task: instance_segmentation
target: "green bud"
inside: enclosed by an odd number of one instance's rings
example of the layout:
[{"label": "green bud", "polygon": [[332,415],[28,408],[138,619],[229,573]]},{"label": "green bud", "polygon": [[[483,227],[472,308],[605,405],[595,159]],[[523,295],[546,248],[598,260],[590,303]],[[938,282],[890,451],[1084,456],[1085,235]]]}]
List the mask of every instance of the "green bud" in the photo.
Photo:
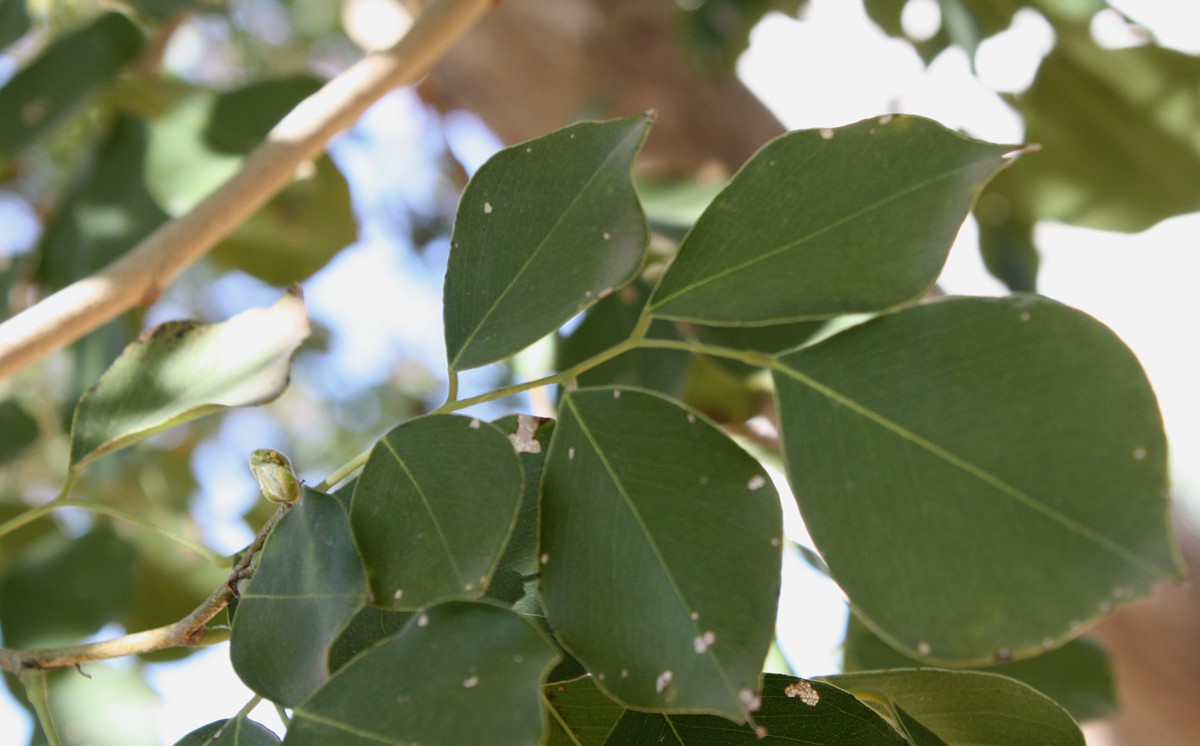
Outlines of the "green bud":
[{"label": "green bud", "polygon": [[300,499],[302,492],[301,484],[296,476],[288,458],[275,450],[267,449],[256,449],[250,456],[250,469],[259,483],[263,495],[270,501],[278,503],[293,503]]}]

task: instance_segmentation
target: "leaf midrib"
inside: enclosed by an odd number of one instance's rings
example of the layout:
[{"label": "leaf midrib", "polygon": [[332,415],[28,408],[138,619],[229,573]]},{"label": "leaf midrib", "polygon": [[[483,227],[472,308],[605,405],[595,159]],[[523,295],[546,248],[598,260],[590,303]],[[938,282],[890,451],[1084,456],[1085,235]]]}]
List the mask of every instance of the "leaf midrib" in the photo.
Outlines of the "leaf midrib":
[{"label": "leaf midrib", "polygon": [[392,455],[420,498],[427,514],[433,524],[451,567],[458,581],[458,585],[462,587],[466,582],[456,560],[455,556],[451,548],[447,537],[437,516],[433,510],[432,505],[417,480],[408,467],[406,463],[388,438],[383,438],[381,442]]}]

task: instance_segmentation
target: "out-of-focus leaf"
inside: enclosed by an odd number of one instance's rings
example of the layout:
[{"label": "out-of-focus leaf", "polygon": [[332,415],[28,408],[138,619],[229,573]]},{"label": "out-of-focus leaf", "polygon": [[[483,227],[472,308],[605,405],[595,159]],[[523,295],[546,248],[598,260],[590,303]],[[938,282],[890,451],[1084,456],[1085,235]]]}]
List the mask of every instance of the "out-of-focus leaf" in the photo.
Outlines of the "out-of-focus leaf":
[{"label": "out-of-focus leaf", "polygon": [[557,657],[551,646],[531,624],[513,611],[487,603],[451,601],[434,605],[417,613],[398,634],[350,661],[323,687],[297,706],[285,742],[289,746],[376,746],[380,744],[477,744],[525,746],[538,741],[547,719],[540,700],[539,684]]},{"label": "out-of-focus leaf", "polygon": [[343,174],[329,157],[324,156],[313,162],[311,171],[297,178],[235,230],[210,253],[211,259],[220,266],[239,269],[272,284],[284,286],[303,281],[326,265],[340,251],[358,239],[358,226],[352,207],[349,187]]},{"label": "out-of-focus leaf", "polygon": [[143,181],[143,163],[148,140],[148,131],[143,121],[123,115],[115,120],[107,136],[99,145],[92,162],[81,170],[43,238],[39,274],[43,282],[56,289],[89,275],[121,256],[166,219],[166,215],[149,194]]},{"label": "out-of-focus leaf", "polygon": [[773,633],[781,558],[781,515],[776,492],[761,466],[707,419],[660,395],[637,389],[599,388],[567,392],[563,397],[542,484],[541,562],[543,603],[552,628],[563,645],[585,665],[605,691],[627,705],[659,711],[712,712],[744,721],[758,696],[759,676]]},{"label": "out-of-focus leaf", "polygon": [[242,716],[235,718],[212,722],[193,731],[176,742],[175,746],[277,746],[281,742],[275,733],[261,724]]},{"label": "out-of-focus leaf", "polygon": [[[118,670],[101,663],[89,663],[82,666],[85,677],[73,668],[46,672],[50,707],[58,733],[69,743],[85,743],[89,746],[160,746],[154,719],[160,701],[144,680],[138,668]],[[30,746],[46,746],[47,742],[40,729],[36,728]]]},{"label": "out-of-focus leaf", "polygon": [[18,455],[29,446],[36,442],[39,434],[37,421],[15,400],[9,399],[0,402],[0,464],[9,461]]},{"label": "out-of-focus leaf", "polygon": [[71,541],[59,536],[48,536],[28,548],[22,558],[10,565],[0,585],[0,624],[5,646],[24,649],[74,644],[124,614],[129,599],[134,557],[134,549],[108,527],[98,527]]},{"label": "out-of-focus leaf", "polygon": [[699,3],[677,4],[681,15],[683,38],[690,52],[706,67],[715,74],[730,74],[738,58],[748,45],[751,30],[766,13],[774,10],[794,17],[806,0],[707,0]]},{"label": "out-of-focus leaf", "polygon": [[762,148],[712,203],[683,242],[647,305],[654,316],[721,325],[762,325],[886,309],[918,298],[934,282],[977,190],[1003,163],[1013,148],[974,141],[921,117],[887,116],[835,129],[797,131],[781,136]]},{"label": "out-of-focus leaf", "polygon": [[271,308],[248,310],[220,324],[201,324],[189,321],[169,322],[146,332],[128,348],[84,395],[76,409],[72,428],[70,466],[74,473],[93,460],[164,429],[224,408],[265,403],[279,395],[287,384],[293,354],[308,334],[309,324],[298,289],[289,292]]},{"label": "out-of-focus leaf", "polygon": [[508,357],[553,331],[582,310],[632,280],[641,265],[648,238],[647,224],[630,179],[630,167],[650,127],[648,116],[621,120],[576,124],[543,137],[500,151],[475,174],[465,191],[457,214],[445,284],[445,331],[449,366],[453,371],[473,368]]},{"label": "out-of-focus leaf", "polygon": [[998,191],[989,190],[983,194],[973,210],[979,226],[979,245],[981,256],[989,273],[1006,284],[1013,292],[1034,292],[1037,288],[1037,275],[1040,263],[1040,258],[1034,240],[1034,226],[1027,217],[1012,212],[1007,199]]},{"label": "out-of-focus leaf", "polygon": [[236,673],[251,689],[276,702],[292,708],[329,680],[328,657],[342,627],[367,603],[367,590],[364,570],[353,543],[346,514],[335,498],[305,487],[303,497],[276,526],[262,550],[260,562],[247,588],[242,592],[233,622],[230,655]]},{"label": "out-of-focus leaf", "polygon": [[907,743],[902,736],[868,706],[841,689],[823,682],[812,682],[776,674],[767,674],[765,678],[760,708],[753,715],[759,730],[749,724],[739,725],[712,715],[659,714],[629,710],[607,698],[589,678],[546,688],[546,698],[556,712],[546,746],[659,746],[663,744],[682,746],[731,744],[842,744],[857,746],[901,746]]},{"label": "out-of-focus leaf", "polygon": [[239,155],[214,152],[207,144],[203,136],[216,103],[216,96],[200,90],[177,100],[167,113],[153,122],[146,158],[146,184],[154,199],[171,215],[178,216],[190,211],[204,198],[237,172],[243,158]]},{"label": "out-of-focus leaf", "polygon": [[478,597],[486,591],[516,520],[525,481],[513,444],[492,424],[456,415],[430,415],[401,424],[377,442],[356,485],[350,514],[355,540],[366,568],[373,604],[396,610],[412,610],[439,599],[450,597]]},{"label": "out-of-focus leaf", "polygon": [[9,157],[51,132],[98,88],[111,80],[124,65],[136,58],[144,41],[142,33],[128,17],[119,12],[105,12],[80,28],[55,40],[34,61],[18,72],[0,90],[0,157]]},{"label": "out-of-focus leaf", "polygon": [[30,27],[30,23],[25,0],[0,0],[0,51],[15,41],[22,37]]},{"label": "out-of-focus leaf", "polygon": [[1166,441],[1155,397],[1137,359],[1110,330],[1079,311],[1033,295],[999,299],[951,298],[911,308],[861,324],[816,345],[785,354],[774,365],[780,426],[791,483],[812,538],[861,617],[891,644],[925,660],[972,665],[1035,655],[1063,643],[1110,608],[1147,592],[1153,582],[1178,571],[1166,504]]},{"label": "out-of-focus leaf", "polygon": [[214,151],[233,154],[245,154],[263,140],[274,126],[298,104],[322,86],[322,80],[309,75],[295,75],[254,82],[241,88],[218,95],[204,133],[204,140]]},{"label": "out-of-focus leaf", "polygon": [[[1079,722],[1107,717],[1117,709],[1109,657],[1099,645],[1085,638],[1069,641],[1062,647],[1029,659],[998,664],[981,669],[1018,680],[1041,692],[1062,706]],[[845,638],[843,667],[846,673],[895,668],[912,668],[924,666],[923,662],[891,647],[850,614]]]},{"label": "out-of-focus leaf", "polygon": [[642,176],[634,179],[637,192],[651,227],[657,232],[676,240],[681,240],[707,207],[724,187],[724,182],[713,179],[696,180],[686,179],[662,181]]},{"label": "out-of-focus leaf", "polygon": [[1007,746],[1024,743],[1048,746],[1083,746],[1084,740],[1078,726],[1064,709],[1047,697],[1024,684],[997,674],[972,671],[951,671],[932,669],[906,669],[820,677],[824,681],[852,693],[861,693],[867,702],[883,709],[902,708],[907,716],[950,746]]},{"label": "out-of-focus leaf", "polygon": [[335,673],[355,656],[382,640],[399,632],[411,617],[413,612],[402,612],[390,611],[367,605],[360,609],[343,627],[330,649],[328,657],[328,669],[330,673]]}]

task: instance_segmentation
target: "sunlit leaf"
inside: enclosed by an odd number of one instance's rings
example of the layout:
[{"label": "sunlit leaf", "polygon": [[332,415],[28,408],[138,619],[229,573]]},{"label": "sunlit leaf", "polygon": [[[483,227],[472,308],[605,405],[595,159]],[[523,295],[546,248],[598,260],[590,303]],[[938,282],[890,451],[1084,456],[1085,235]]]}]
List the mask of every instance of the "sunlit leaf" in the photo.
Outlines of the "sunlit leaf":
[{"label": "sunlit leaf", "polygon": [[11,156],[52,131],[82,104],[98,88],[111,80],[124,65],[136,58],[143,44],[143,35],[134,23],[123,13],[105,12],[81,27],[53,41],[35,60],[15,74],[0,90],[0,157]]},{"label": "sunlit leaf", "polygon": [[933,284],[977,190],[1003,163],[1013,148],[974,141],[918,116],[885,116],[840,128],[791,132],[769,143],[748,162],[696,223],[653,293],[648,308],[656,316],[715,324],[767,324],[886,309],[916,299]]},{"label": "sunlit leaf", "polygon": [[76,472],[91,461],[169,427],[225,408],[261,404],[278,396],[287,384],[292,357],[309,332],[309,322],[298,290],[290,291],[271,308],[249,310],[220,324],[203,324],[189,321],[169,322],[150,330],[132,343],[81,399],[75,411],[71,437],[70,468]]},{"label": "sunlit leaf", "polygon": [[537,742],[543,730],[546,716],[539,697],[539,683],[557,657],[551,646],[532,625],[515,612],[489,603],[452,601],[433,605],[416,613],[399,633],[347,663],[326,685],[296,707],[285,742],[289,746],[338,746],[426,744],[477,744],[526,746]]},{"label": "sunlit leaf", "polygon": [[[1059,704],[1079,722],[1106,717],[1117,709],[1109,656],[1098,644],[1085,637],[1069,641],[1064,646],[1029,659],[987,666],[986,671],[1007,676],[1029,685]],[[916,668],[926,664],[891,647],[850,614],[843,651],[843,670],[849,673],[894,668]]]},{"label": "sunlit leaf", "polygon": [[262,725],[245,717],[238,717],[230,719],[215,721],[193,731],[176,742],[175,746],[276,746],[281,742],[274,732]]},{"label": "sunlit leaf", "polygon": [[767,674],[764,681],[761,705],[753,715],[755,724],[737,724],[716,716],[659,714],[629,710],[609,699],[588,679],[546,687],[546,698],[555,712],[547,746],[630,746],[745,744],[844,744],[848,746],[901,746],[907,743],[902,736],[868,706],[851,695],[827,683],[806,681],[776,674]]},{"label": "sunlit leaf", "polygon": [[999,299],[955,298],[912,308],[856,326],[819,344],[783,355],[774,365],[781,429],[790,480],[813,540],[861,617],[890,643],[926,660],[975,665],[1034,655],[1060,644],[1112,607],[1147,592],[1153,581],[1178,571],[1166,515],[1166,440],[1155,397],[1136,358],[1110,330],[1079,311],[1033,295]]},{"label": "sunlit leaf", "polygon": [[711,712],[744,721],[758,695],[760,670],[772,637],[779,583],[782,525],[777,493],[759,465],[708,420],[663,396],[631,388],[580,389],[564,394],[542,484],[542,601],[558,640],[585,665],[605,691],[627,705],[661,711]]},{"label": "sunlit leaf", "polygon": [[486,591],[516,520],[523,490],[523,471],[512,442],[490,423],[454,415],[431,415],[400,424],[377,443],[355,487],[350,515],[355,539],[367,571],[373,604],[397,610],[411,610],[446,597],[478,597]]},{"label": "sunlit leaf", "polygon": [[233,623],[230,656],[237,675],[253,690],[282,705],[294,706],[329,680],[328,657],[331,648],[344,624],[366,604],[367,592],[364,570],[354,547],[346,514],[334,497],[306,488],[303,496],[274,529],[261,552],[260,562],[248,586],[242,591]]},{"label": "sunlit leaf", "polygon": [[1053,701],[1024,684],[1000,675],[973,671],[917,670],[912,669],[848,674],[826,677],[820,679],[854,694],[861,694],[866,701],[882,709],[898,708],[949,746],[1009,746],[1020,743],[1037,744],[1041,746],[1083,746],[1084,740],[1081,732],[1068,713]]},{"label": "sunlit leaf", "polygon": [[445,329],[449,366],[455,370],[471,368],[508,357],[549,333],[600,298],[629,282],[641,265],[648,235],[645,219],[630,179],[630,166],[650,127],[647,116],[601,123],[585,122],[501,151],[476,173],[462,197],[454,230],[445,286]]}]

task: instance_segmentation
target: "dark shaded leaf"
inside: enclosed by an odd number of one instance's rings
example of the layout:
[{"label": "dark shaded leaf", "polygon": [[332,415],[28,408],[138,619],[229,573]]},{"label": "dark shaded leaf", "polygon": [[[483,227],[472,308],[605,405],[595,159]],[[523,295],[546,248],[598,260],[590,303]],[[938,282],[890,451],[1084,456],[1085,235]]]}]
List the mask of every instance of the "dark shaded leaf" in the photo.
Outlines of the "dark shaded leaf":
[{"label": "dark shaded leaf", "polygon": [[235,154],[246,154],[262,141],[276,124],[303,100],[321,88],[323,81],[311,75],[294,75],[254,82],[241,88],[218,95],[204,131],[204,141],[216,152]]},{"label": "dark shaded leaf", "polygon": [[262,725],[245,717],[215,721],[193,731],[176,742],[175,746],[276,746],[281,742],[274,732]]},{"label": "dark shaded leaf", "polygon": [[36,442],[39,434],[37,421],[15,400],[9,399],[0,402],[0,464],[15,458],[29,446]]}]

